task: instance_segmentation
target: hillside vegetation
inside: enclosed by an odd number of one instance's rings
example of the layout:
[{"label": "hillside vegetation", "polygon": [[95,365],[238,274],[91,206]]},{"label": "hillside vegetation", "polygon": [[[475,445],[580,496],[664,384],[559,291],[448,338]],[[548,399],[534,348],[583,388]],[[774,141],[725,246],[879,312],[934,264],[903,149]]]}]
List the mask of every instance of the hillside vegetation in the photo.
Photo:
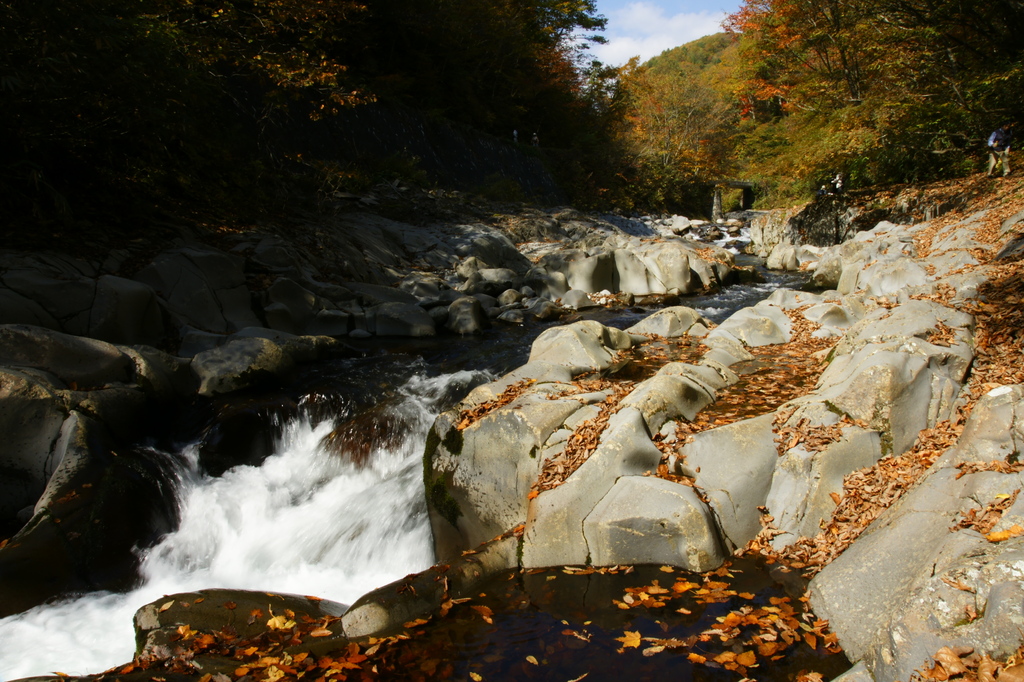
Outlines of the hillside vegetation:
[{"label": "hillside vegetation", "polygon": [[[141,216],[247,218],[307,196],[329,164],[285,151],[279,136],[300,119],[329,121],[341,109],[377,102],[409,108],[423,116],[451,120],[509,141],[517,129],[524,152],[540,154],[577,206],[702,211],[707,183],[730,177],[757,180],[763,204],[806,198],[828,177],[842,170],[850,187],[961,176],[981,169],[986,134],[1021,111],[1024,6],[1016,0],[970,3],[947,0],[750,0],[726,22],[728,31],[673,49],[650,61],[611,68],[587,59],[586,45],[605,25],[592,0],[277,0],[85,0],[81,2],[0,0],[0,205],[7,232],[30,225],[84,225],[86,221],[138,223]],[[332,179],[332,187],[373,183],[384,168],[419,179],[413,159],[380,159]],[[535,130],[541,133],[541,150],[532,152],[526,142]]]}]

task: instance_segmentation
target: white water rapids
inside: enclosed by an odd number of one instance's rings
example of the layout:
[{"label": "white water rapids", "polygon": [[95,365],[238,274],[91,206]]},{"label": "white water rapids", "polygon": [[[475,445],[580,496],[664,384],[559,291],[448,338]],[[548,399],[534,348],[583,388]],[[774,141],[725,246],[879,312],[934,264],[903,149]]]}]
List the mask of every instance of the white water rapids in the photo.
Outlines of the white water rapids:
[{"label": "white water rapids", "polygon": [[54,605],[46,605],[0,620],[0,681],[60,671],[69,674],[96,673],[131,660],[134,653],[133,613],[141,606],[166,594],[216,587],[304,594],[349,604],[369,590],[432,565],[433,551],[422,486],[422,456],[426,434],[439,408],[439,400],[454,386],[480,382],[481,372],[460,372],[435,378],[414,375],[401,390],[402,399],[390,408],[400,412],[407,430],[399,445],[376,450],[362,466],[324,450],[320,442],[334,427],[329,421],[313,426],[306,417],[288,423],[274,453],[260,467],[239,466],[214,479],[199,472],[194,446],[181,454],[186,463],[179,472],[180,528],[143,554],[143,585],[128,594],[95,593]]}]

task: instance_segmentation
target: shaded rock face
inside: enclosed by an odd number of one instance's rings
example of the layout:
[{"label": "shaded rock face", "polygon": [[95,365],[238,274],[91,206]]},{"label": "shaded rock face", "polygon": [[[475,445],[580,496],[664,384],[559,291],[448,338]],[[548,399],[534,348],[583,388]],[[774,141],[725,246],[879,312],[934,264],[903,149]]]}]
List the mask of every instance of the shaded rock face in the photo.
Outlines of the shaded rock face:
[{"label": "shaded rock face", "polygon": [[291,398],[269,399],[234,397],[226,397],[216,406],[212,423],[202,433],[199,449],[199,461],[205,472],[213,476],[219,476],[232,467],[239,465],[258,466],[273,453],[276,442],[280,439],[284,423],[298,413],[298,406]]},{"label": "shaded rock face", "polygon": [[16,613],[73,590],[124,589],[134,583],[139,559],[134,548],[148,546],[177,525],[177,510],[173,494],[163,483],[170,474],[171,464],[150,451],[113,449],[104,427],[88,418],[73,413],[62,432],[58,446],[62,451],[59,467],[47,485],[30,521],[0,551],[0,616]]}]

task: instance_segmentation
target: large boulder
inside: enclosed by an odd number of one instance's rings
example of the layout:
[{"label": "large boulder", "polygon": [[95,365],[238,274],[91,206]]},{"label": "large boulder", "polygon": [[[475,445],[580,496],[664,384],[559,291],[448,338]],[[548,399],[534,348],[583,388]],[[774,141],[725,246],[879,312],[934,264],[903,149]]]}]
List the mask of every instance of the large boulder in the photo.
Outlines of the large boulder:
[{"label": "large boulder", "polygon": [[778,453],[774,440],[773,426],[774,414],[768,414],[695,434],[692,441],[681,449],[688,467],[697,473],[696,485],[704,491],[720,525],[724,541],[730,550],[743,547],[761,531],[759,507],[764,507],[771,487],[772,475],[778,459]]},{"label": "large boulder", "polygon": [[71,591],[127,589],[138,580],[139,548],[145,548],[172,529],[176,521],[176,500],[165,482],[171,474],[169,463],[151,451],[118,447],[115,455],[113,442],[103,425],[81,413],[72,412],[62,425],[52,453],[56,467],[35,507],[31,520],[0,550],[0,617],[16,613]]},{"label": "large boulder", "polygon": [[759,346],[788,343],[791,339],[792,321],[777,307],[763,302],[755,306],[741,309],[725,320],[711,335],[715,335],[727,332],[747,346]]},{"label": "large boulder", "polygon": [[471,296],[463,296],[450,304],[445,326],[448,330],[462,335],[479,333],[490,327],[490,323],[487,314],[479,300]]},{"label": "large boulder", "polygon": [[693,325],[700,323],[708,326],[709,322],[695,310],[684,306],[674,306],[657,311],[626,330],[630,334],[644,335],[649,334],[666,337],[677,337],[685,335]]},{"label": "large boulder", "polygon": [[221,347],[199,353],[192,359],[191,367],[199,382],[198,395],[211,396],[281,381],[289,375],[294,366],[292,359],[284,353],[279,345],[268,339],[253,337],[234,340]]},{"label": "large boulder", "polygon": [[551,328],[541,333],[531,346],[530,362],[546,362],[567,366],[576,374],[586,371],[606,369],[612,365],[617,351],[632,347],[632,340],[628,334],[620,330],[608,327],[590,319],[565,326]]},{"label": "large boulder", "polygon": [[376,336],[392,336],[423,337],[434,336],[436,331],[433,319],[428,312],[418,305],[410,303],[383,303],[369,311],[374,320]]},{"label": "large boulder", "polygon": [[596,449],[580,467],[560,485],[542,492],[530,502],[523,542],[522,563],[527,568],[566,565],[582,565],[587,563],[590,550],[583,532],[583,522],[621,476],[638,475],[655,470],[661,458],[661,452],[652,443],[641,413],[633,408],[623,408],[611,417]]},{"label": "large boulder", "polygon": [[[438,555],[443,560],[455,556],[525,521],[530,488],[537,478],[543,460],[538,454],[551,434],[562,426],[566,419],[581,407],[579,402],[571,399],[549,400],[548,396],[565,388],[563,384],[539,384],[535,389],[506,406],[490,412],[464,429],[459,429],[460,410],[452,410],[438,417],[428,438],[424,460],[428,506]],[[485,398],[486,393],[478,392],[470,397]]]},{"label": "large boulder", "polygon": [[51,386],[35,377],[13,370],[0,369],[0,430],[4,435],[4,443],[0,450],[0,519],[13,519],[20,510],[35,503],[60,460],[53,450],[67,414],[66,402]]},{"label": "large boulder", "polygon": [[626,564],[666,564],[683,567],[694,572],[702,572],[716,569],[726,558],[711,511],[700,499],[693,488],[655,477],[641,476],[623,476],[617,480],[608,493],[584,520],[583,529],[592,564],[596,566],[610,566]]},{"label": "large boulder", "polygon": [[132,358],[112,344],[92,339],[65,334],[47,329],[25,325],[1,325],[0,330],[0,364],[12,367],[28,367],[44,371],[57,377],[69,386],[84,389],[103,386],[112,383],[125,383],[134,380],[135,366]]},{"label": "large boulder", "polygon": [[[877,680],[907,679],[942,646],[970,647],[977,653],[1002,658],[1018,649],[1024,616],[1020,606],[1024,597],[1020,584],[1020,563],[1024,558],[1024,538],[1007,532],[1008,539],[993,543],[969,523],[989,504],[1013,498],[1024,485],[1024,475],[993,470],[966,474],[956,467],[966,462],[1001,463],[1017,455],[1024,413],[1024,389],[1015,386],[996,388],[977,402],[956,446],[939,459],[921,482],[889,508],[839,557],[817,575],[809,587],[815,613],[829,621],[851,661],[862,660]],[[1016,499],[989,532],[998,533],[1024,523],[1024,501]]]}]

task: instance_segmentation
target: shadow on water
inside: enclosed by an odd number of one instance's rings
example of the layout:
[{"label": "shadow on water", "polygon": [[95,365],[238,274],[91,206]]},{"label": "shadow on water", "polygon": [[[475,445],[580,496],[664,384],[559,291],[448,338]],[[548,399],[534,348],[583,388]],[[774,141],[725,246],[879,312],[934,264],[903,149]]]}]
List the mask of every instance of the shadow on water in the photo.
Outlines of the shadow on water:
[{"label": "shadow on water", "polygon": [[412,638],[389,652],[381,666],[391,680],[443,679],[528,680],[615,682],[622,680],[795,680],[812,670],[828,680],[847,670],[850,664],[842,653],[828,653],[823,636],[810,634],[814,618],[804,616],[801,585],[775,581],[766,565],[751,559],[734,559],[728,569],[700,575],[654,566],[618,567],[609,572],[574,573],[559,568],[499,574],[480,587],[480,595],[467,604],[456,605],[447,616],[414,632]]}]

